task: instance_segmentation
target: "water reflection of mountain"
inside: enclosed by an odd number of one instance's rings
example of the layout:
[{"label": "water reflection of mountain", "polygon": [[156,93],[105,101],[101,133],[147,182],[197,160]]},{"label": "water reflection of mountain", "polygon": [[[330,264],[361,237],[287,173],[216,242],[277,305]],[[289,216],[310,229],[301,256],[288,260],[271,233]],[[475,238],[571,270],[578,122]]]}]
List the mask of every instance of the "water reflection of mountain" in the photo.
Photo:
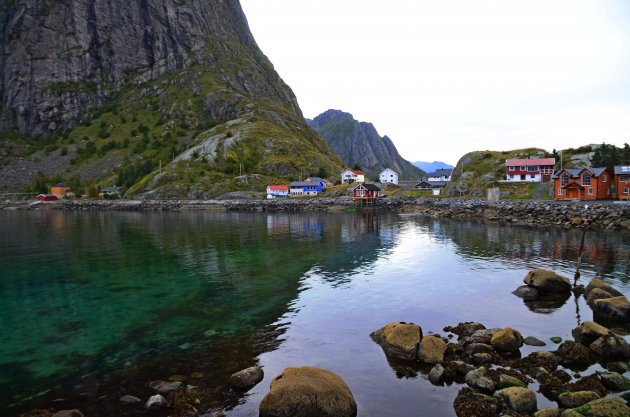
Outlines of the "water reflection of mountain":
[{"label": "water reflection of mountain", "polygon": [[[372,214],[277,214],[205,212],[193,213],[68,213],[56,211],[43,211],[31,213],[6,213],[0,224],[0,266],[4,271],[0,283],[0,317],[3,323],[0,335],[5,342],[0,347],[0,387],[9,399],[16,400],[50,388],[59,387],[58,395],[63,394],[63,385],[75,383],[80,374],[99,378],[109,372],[135,366],[157,355],[170,355],[220,344],[240,334],[249,334],[273,323],[287,312],[301,290],[301,280],[308,271],[315,271],[334,285],[346,282],[352,273],[374,262],[382,252],[393,245],[397,227],[394,219]],[[266,349],[274,348],[267,339]]]},{"label": "water reflection of mountain", "polygon": [[[575,229],[568,230],[559,228],[533,229],[522,227],[508,227],[480,221],[461,221],[437,220],[419,217],[418,221],[438,237],[447,238],[457,245],[457,252],[467,258],[500,259],[519,267],[535,265],[539,260],[555,260],[569,268],[574,268],[580,244],[581,230]],[[582,263],[582,270],[591,272],[591,275],[608,276],[618,279],[624,283],[630,283],[630,234],[623,232],[588,231],[586,237]]]}]

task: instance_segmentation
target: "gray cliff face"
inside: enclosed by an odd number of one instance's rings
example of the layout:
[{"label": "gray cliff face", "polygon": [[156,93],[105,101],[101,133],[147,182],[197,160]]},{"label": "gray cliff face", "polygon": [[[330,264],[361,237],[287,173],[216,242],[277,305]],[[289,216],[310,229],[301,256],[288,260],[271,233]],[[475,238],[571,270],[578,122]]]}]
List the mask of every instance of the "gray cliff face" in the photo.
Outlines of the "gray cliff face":
[{"label": "gray cliff face", "polygon": [[356,121],[351,114],[337,110],[327,110],[308,123],[329,143],[346,165],[351,166],[358,164],[372,180],[385,168],[393,169],[404,179],[416,179],[426,176],[424,172],[401,157],[391,139],[387,136],[381,137],[374,126],[370,123]]},{"label": "gray cliff face", "polygon": [[197,64],[211,67],[237,56],[250,56],[251,67],[241,71],[218,71],[223,82],[237,92],[252,98],[267,98],[280,101],[297,114],[301,113],[294,95],[274,71],[272,65],[257,47],[238,0],[5,0],[0,7],[0,43],[4,51],[0,56],[0,130],[15,129],[27,135],[39,135],[73,127],[89,109],[105,103],[127,84],[137,84],[155,79],[174,70],[181,70]]}]

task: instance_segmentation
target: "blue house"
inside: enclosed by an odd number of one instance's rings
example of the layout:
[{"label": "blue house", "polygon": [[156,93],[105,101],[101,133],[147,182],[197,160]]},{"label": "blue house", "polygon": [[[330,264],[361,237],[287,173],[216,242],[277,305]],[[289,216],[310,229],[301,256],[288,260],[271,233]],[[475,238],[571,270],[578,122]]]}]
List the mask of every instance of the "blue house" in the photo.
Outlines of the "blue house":
[{"label": "blue house", "polygon": [[319,182],[299,181],[295,181],[290,183],[290,196],[294,197],[299,196],[310,196],[317,195],[323,191],[323,183]]}]

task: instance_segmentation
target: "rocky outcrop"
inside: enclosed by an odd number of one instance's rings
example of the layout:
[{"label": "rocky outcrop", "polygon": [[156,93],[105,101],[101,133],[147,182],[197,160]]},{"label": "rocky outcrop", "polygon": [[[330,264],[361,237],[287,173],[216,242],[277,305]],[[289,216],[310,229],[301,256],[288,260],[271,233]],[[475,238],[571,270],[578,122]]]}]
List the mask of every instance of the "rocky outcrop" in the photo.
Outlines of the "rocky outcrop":
[{"label": "rocky outcrop", "polygon": [[0,59],[0,90],[2,102],[0,129],[16,129],[25,134],[37,135],[71,127],[87,108],[107,103],[124,84],[151,81],[171,71],[185,69],[195,64],[216,65],[219,53],[227,56],[243,54],[243,48],[251,54],[252,68],[243,68],[233,74],[224,73],[225,82],[233,89],[249,96],[281,101],[301,116],[295,97],[273,70],[270,63],[258,49],[238,0],[226,0],[221,2],[160,0],[124,1],[120,0],[94,1],[57,1],[17,0],[5,3],[0,12],[2,55]]},{"label": "rocky outcrop", "polygon": [[381,345],[387,355],[405,360],[413,361],[418,359],[418,350],[423,337],[422,328],[414,323],[397,322],[393,322],[374,332],[370,335],[374,341]]},{"label": "rocky outcrop", "polygon": [[571,284],[568,278],[558,275],[552,271],[537,269],[528,273],[523,280],[526,285],[535,288],[538,292],[543,294],[550,293],[569,293],[571,289]]},{"label": "rocky outcrop", "polygon": [[260,417],[308,417],[312,416],[333,417],[354,417],[357,413],[357,406],[351,391],[341,377],[331,371],[305,366],[297,368],[287,368],[271,382],[270,392],[264,397],[259,407]]},{"label": "rocky outcrop", "polygon": [[351,114],[337,110],[328,110],[308,122],[328,143],[347,166],[351,167],[358,164],[370,178],[375,178],[384,168],[389,168],[397,172],[400,178],[415,179],[426,177],[426,173],[401,157],[391,139],[386,136],[381,137],[374,126],[370,123],[356,121]]}]

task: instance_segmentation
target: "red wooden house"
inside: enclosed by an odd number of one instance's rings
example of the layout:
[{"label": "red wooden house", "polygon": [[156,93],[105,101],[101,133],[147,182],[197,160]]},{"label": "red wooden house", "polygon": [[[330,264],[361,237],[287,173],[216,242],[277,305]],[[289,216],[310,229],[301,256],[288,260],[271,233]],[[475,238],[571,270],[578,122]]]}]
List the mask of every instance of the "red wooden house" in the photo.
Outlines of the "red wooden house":
[{"label": "red wooden house", "polygon": [[380,188],[373,184],[361,184],[353,189],[353,199],[371,199],[378,198],[380,194]]},{"label": "red wooden house", "polygon": [[36,197],[38,201],[57,201],[58,199],[58,197],[56,195],[52,194],[40,194]]},{"label": "red wooden house", "polygon": [[630,166],[614,166],[616,197],[621,200],[630,200]]},{"label": "red wooden house", "polygon": [[611,187],[613,183],[613,175],[605,168],[592,168],[587,167],[578,169],[566,168],[559,171],[553,176],[554,184],[554,199],[583,199],[587,200],[606,199],[614,198]]}]

